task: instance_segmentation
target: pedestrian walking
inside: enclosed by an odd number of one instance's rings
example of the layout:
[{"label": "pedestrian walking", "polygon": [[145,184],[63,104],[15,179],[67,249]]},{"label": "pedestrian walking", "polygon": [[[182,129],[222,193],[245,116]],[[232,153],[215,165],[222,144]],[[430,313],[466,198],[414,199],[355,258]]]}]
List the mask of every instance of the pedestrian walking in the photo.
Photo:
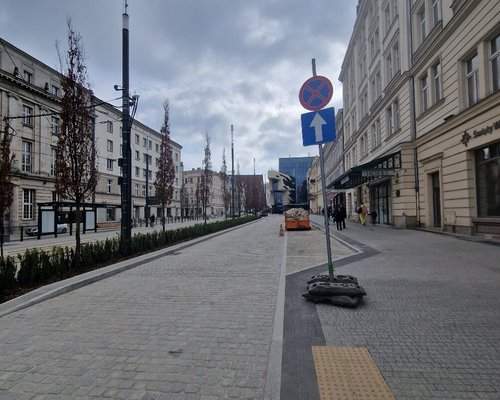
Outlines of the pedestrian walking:
[{"label": "pedestrian walking", "polygon": [[345,229],[346,229],[346,226],[345,221],[347,217],[346,208],[344,205],[341,205],[340,208],[341,212],[341,216],[342,228]]},{"label": "pedestrian walking", "polygon": [[376,224],[376,220],[378,215],[376,211],[374,210],[369,214],[371,215],[371,219],[372,225],[375,225]]},{"label": "pedestrian walking", "polygon": [[155,220],[155,216],[153,213],[150,218],[150,223],[151,227],[154,227]]},{"label": "pedestrian walking", "polygon": [[360,207],[357,210],[360,222],[362,225],[366,226],[366,216],[368,213],[368,211],[364,203],[361,203]]},{"label": "pedestrian walking", "polygon": [[336,224],[336,226],[337,230],[342,231],[342,213],[340,205],[335,208],[335,210],[333,213],[333,218]]}]

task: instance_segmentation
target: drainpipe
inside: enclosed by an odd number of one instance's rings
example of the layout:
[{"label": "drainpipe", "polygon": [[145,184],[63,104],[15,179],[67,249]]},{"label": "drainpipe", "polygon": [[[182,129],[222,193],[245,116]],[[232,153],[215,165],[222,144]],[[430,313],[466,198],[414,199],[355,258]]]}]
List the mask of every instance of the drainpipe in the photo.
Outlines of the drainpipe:
[{"label": "drainpipe", "polygon": [[[412,8],[412,0],[407,0],[407,14],[408,28],[407,47],[409,52],[408,56],[410,76],[409,88],[410,102],[410,138],[413,144],[414,144],[417,137],[416,116],[415,101],[416,101],[415,92],[415,78],[412,70],[413,68],[413,28],[411,8]],[[418,154],[416,146],[414,146],[413,154],[414,174],[414,179],[415,201],[416,211],[417,227],[421,226],[420,216],[419,182]]]}]

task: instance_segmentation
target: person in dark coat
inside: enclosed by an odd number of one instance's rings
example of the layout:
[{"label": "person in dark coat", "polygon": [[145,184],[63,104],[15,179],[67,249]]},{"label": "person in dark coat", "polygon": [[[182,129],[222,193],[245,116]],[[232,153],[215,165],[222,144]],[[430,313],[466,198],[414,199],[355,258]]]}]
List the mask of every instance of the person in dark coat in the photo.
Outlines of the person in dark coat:
[{"label": "person in dark coat", "polygon": [[333,214],[333,218],[336,224],[337,230],[342,231],[342,214],[341,207],[339,206],[337,206]]},{"label": "person in dark coat", "polygon": [[341,215],[342,225],[343,229],[346,229],[346,226],[345,221],[347,217],[346,209],[344,205],[341,205],[340,207]]},{"label": "person in dark coat", "polygon": [[371,221],[373,225],[376,224],[376,220],[378,215],[376,211],[374,210],[370,213],[371,217]]}]

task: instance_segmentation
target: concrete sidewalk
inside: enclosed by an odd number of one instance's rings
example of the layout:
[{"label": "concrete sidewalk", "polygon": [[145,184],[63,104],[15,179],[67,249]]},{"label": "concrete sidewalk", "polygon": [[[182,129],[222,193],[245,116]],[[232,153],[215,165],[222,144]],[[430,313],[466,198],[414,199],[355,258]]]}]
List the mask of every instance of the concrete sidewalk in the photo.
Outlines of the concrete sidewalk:
[{"label": "concrete sidewalk", "polygon": [[[362,226],[358,223],[348,222],[347,229],[341,232],[331,231],[334,235],[358,248],[364,252],[333,262],[337,273],[355,275],[368,294],[362,304],[354,310],[301,301],[300,296],[305,290],[305,282],[310,275],[326,271],[325,265],[287,276],[283,360],[282,399],[319,400],[318,390],[311,351],[312,346],[340,348],[360,347],[368,350],[394,395],[398,399],[500,399],[500,320],[497,313],[500,308],[500,247],[494,243],[406,229],[402,230],[386,226]],[[312,220],[321,225],[323,219],[312,215]]]}]

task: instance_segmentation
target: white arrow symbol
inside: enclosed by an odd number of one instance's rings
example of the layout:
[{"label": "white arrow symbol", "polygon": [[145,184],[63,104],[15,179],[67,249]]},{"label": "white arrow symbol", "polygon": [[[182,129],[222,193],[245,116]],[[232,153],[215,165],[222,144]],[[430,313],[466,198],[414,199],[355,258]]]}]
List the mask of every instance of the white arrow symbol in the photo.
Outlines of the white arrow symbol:
[{"label": "white arrow symbol", "polygon": [[314,127],[315,133],[315,138],[317,143],[323,141],[323,133],[322,126],[327,124],[325,120],[323,119],[319,113],[316,113],[311,122],[310,127]]}]

